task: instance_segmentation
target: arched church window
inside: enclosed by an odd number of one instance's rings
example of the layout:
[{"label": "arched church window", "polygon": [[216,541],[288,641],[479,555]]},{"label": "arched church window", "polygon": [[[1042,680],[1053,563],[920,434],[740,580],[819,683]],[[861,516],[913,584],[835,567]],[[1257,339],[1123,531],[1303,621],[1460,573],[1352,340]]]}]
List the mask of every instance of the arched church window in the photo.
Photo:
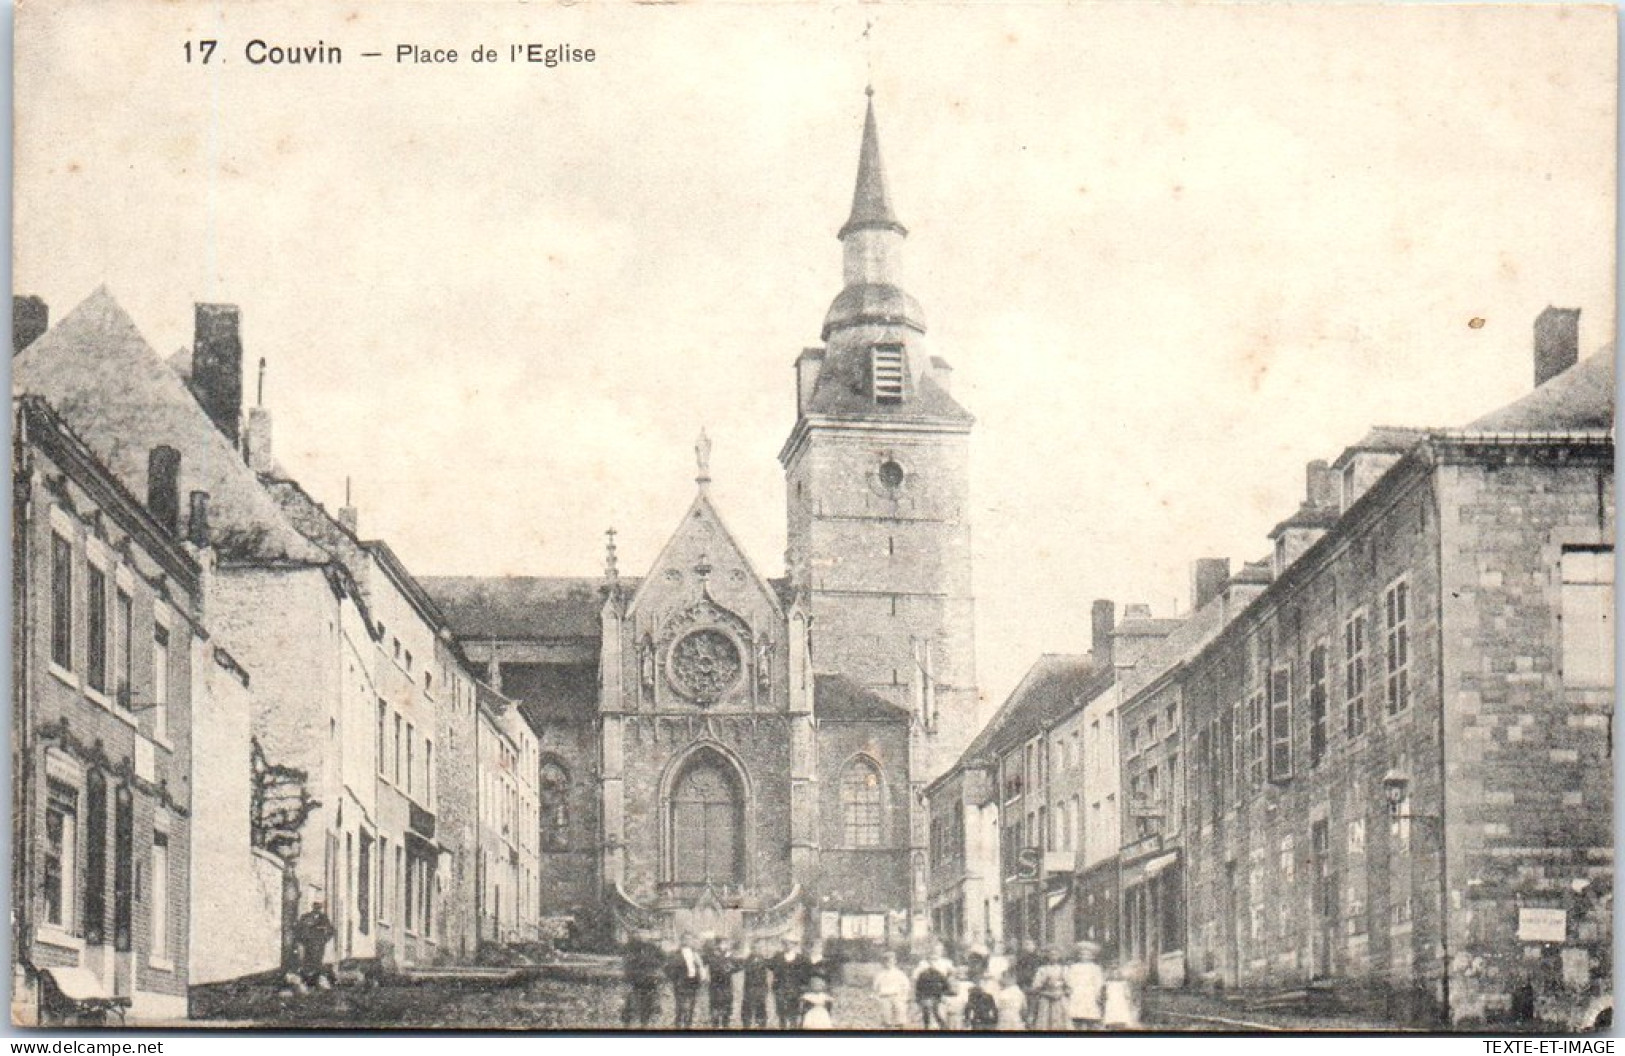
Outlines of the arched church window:
[{"label": "arched church window", "polygon": [[569,781],[568,774],[560,764],[551,760],[544,762],[540,770],[538,793],[541,833],[541,846],[543,850],[565,850],[568,844],[568,797]]},{"label": "arched church window", "polygon": [[841,778],[840,790],[844,843],[850,847],[873,847],[881,845],[882,825],[883,787],[880,772],[870,761],[861,758],[851,761]]}]

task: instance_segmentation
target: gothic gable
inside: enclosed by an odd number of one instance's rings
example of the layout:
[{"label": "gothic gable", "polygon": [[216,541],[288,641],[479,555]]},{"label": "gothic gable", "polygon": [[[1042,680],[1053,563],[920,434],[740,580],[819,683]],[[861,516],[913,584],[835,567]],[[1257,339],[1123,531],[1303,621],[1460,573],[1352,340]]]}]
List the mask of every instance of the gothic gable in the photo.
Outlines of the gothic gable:
[{"label": "gothic gable", "polygon": [[774,590],[761,578],[722,521],[708,495],[702,489],[634,595],[619,626],[623,655],[632,658],[635,674],[625,687],[628,710],[651,711],[702,709],[763,711],[785,709],[785,618]]}]

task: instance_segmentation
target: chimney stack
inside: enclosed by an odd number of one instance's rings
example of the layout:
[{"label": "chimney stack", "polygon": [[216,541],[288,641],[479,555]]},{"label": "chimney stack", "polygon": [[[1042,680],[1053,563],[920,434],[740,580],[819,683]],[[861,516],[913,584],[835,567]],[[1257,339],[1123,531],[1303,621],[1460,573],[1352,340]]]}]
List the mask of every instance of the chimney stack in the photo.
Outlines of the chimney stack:
[{"label": "chimney stack", "polygon": [[1534,385],[1538,387],[1577,363],[1579,339],[1578,329],[1580,309],[1565,309],[1549,306],[1537,316],[1534,326]]},{"label": "chimney stack", "polygon": [[239,441],[243,404],[242,351],[239,309],[233,305],[197,303],[195,307],[195,330],[191,377],[194,394],[215,425],[236,447]]},{"label": "chimney stack", "polygon": [[13,341],[14,355],[18,354],[31,344],[48,329],[49,312],[47,303],[37,295],[14,296],[13,313]]},{"label": "chimney stack", "polygon": [[1332,470],[1325,460],[1315,460],[1306,465],[1306,496],[1307,504],[1314,507],[1333,509],[1340,507],[1341,491],[1339,475]]},{"label": "chimney stack", "polygon": [[345,484],[345,503],[338,513],[338,522],[352,535],[358,535],[358,512],[351,499],[351,481],[347,476]]},{"label": "chimney stack", "polygon": [[1194,561],[1191,566],[1191,609],[1193,613],[1202,609],[1221,595],[1230,577],[1230,562],[1228,558],[1202,558]]},{"label": "chimney stack", "polygon": [[1101,668],[1112,665],[1112,634],[1115,623],[1115,604],[1109,599],[1097,599],[1092,604],[1092,633],[1091,652],[1095,666]]},{"label": "chimney stack", "polygon": [[190,492],[190,508],[188,526],[188,541],[200,549],[209,546],[209,519],[208,515],[209,493],[205,491],[195,490]]},{"label": "chimney stack", "polygon": [[175,448],[161,445],[150,450],[148,464],[148,509],[161,526],[171,535],[177,534],[179,526],[179,475],[181,456]]}]

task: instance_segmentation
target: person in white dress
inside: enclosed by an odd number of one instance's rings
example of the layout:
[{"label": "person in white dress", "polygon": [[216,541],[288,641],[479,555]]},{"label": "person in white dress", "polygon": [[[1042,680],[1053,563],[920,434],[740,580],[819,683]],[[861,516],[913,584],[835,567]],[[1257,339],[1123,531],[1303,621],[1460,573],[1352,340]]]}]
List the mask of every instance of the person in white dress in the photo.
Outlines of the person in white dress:
[{"label": "person in white dress", "polygon": [[998,1030],[1009,1032],[1023,1031],[1026,1026],[1025,1019],[1027,1003],[1027,997],[1018,984],[1012,971],[1006,971],[1000,981],[1000,987],[994,998],[998,1008]]},{"label": "person in white dress", "polygon": [[1074,958],[1065,968],[1064,972],[1067,994],[1067,1015],[1074,1030],[1094,1030],[1100,1028],[1102,1017],[1102,997],[1105,984],[1105,976],[1098,962],[1098,947],[1088,941],[1078,944]]},{"label": "person in white dress", "polygon": [[809,989],[802,997],[802,1010],[801,1027],[805,1030],[826,1030],[833,1029],[831,1010],[833,1006],[833,999],[827,991],[825,980],[820,976],[814,976],[809,985]]},{"label": "person in white dress", "polygon": [[1133,982],[1119,964],[1114,966],[1105,980],[1102,1016],[1102,1026],[1112,1030],[1135,1029],[1140,1026],[1138,1003]]}]

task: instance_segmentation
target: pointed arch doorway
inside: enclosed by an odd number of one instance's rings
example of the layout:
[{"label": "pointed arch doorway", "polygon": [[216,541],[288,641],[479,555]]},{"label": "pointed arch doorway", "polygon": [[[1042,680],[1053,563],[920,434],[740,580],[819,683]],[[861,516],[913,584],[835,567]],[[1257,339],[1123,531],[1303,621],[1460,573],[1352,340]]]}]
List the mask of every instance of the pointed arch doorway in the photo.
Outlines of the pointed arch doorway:
[{"label": "pointed arch doorway", "polygon": [[716,750],[705,746],[692,753],[682,764],[672,784],[667,806],[668,870],[674,893],[688,901],[709,888],[718,891],[745,883],[744,790],[742,779],[732,762]]}]

